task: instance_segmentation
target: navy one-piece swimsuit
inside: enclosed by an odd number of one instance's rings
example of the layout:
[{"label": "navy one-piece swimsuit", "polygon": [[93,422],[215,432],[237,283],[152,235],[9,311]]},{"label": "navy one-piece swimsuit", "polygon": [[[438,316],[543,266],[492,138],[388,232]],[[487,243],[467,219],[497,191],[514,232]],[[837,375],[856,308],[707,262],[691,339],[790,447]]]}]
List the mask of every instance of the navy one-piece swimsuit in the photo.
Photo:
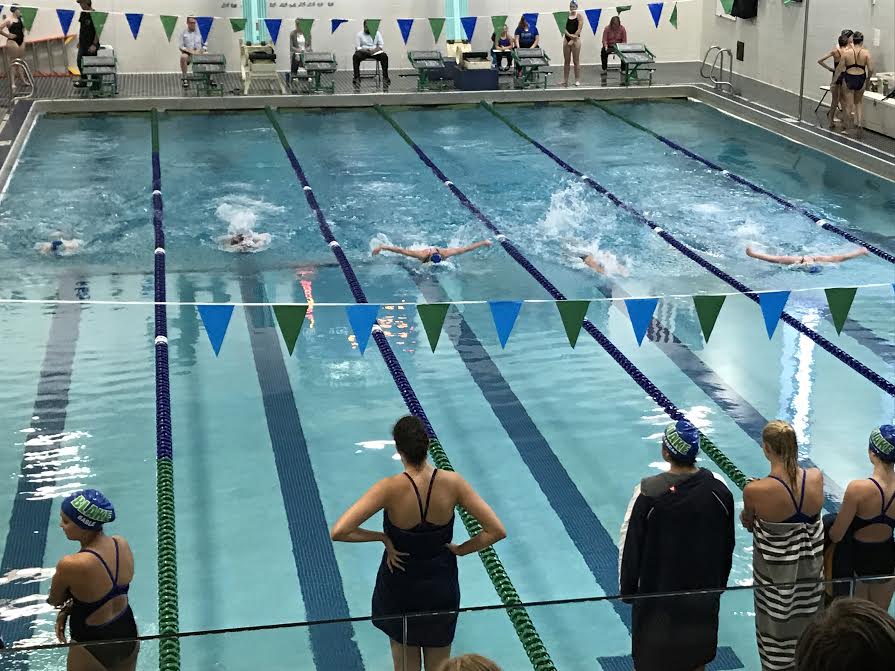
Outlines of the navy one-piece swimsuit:
[{"label": "navy one-piece swimsuit", "polygon": [[384,515],[384,531],[399,552],[409,553],[404,559],[403,570],[390,571],[386,562],[387,554],[383,554],[372,599],[373,624],[397,642],[420,647],[444,647],[452,644],[456,628],[457,614],[407,618],[406,642],[404,636],[404,627],[401,615],[407,614],[458,609],[460,601],[460,594],[456,556],[445,546],[452,541],[454,516],[445,525],[435,525],[426,520],[437,469],[432,474],[424,507],[419,491],[409,474],[405,473],[415,491],[420,510],[421,522],[411,529],[402,529],[392,524],[386,511]]}]

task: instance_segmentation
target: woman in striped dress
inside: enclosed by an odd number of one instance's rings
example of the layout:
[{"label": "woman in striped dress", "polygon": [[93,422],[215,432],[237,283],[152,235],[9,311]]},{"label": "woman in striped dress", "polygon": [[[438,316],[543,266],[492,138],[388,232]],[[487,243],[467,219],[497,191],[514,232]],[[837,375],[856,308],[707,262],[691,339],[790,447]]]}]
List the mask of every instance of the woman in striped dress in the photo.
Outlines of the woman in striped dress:
[{"label": "woman in striped dress", "polygon": [[803,630],[823,602],[823,553],[823,528],[819,513],[823,505],[823,474],[817,469],[801,469],[798,465],[798,448],[794,430],[788,423],[777,420],[767,423],[762,434],[763,451],[771,465],[770,476],[749,483],[744,490],[743,525],[753,533],[753,574],[755,590],[756,630],[758,648],[763,671],[789,671],[793,669],[796,644]]}]

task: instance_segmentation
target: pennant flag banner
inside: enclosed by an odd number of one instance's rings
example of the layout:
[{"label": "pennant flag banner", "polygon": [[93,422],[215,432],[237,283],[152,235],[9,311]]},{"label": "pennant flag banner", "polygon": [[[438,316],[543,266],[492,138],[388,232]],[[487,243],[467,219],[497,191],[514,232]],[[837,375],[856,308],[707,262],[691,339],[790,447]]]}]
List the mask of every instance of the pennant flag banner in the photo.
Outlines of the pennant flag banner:
[{"label": "pennant flag banner", "polygon": [[348,21],[347,19],[331,19],[331,33],[334,33],[340,26]]},{"label": "pennant flag banner", "polygon": [[461,24],[462,24],[468,41],[472,42],[472,39],[475,29],[477,21],[477,17],[473,16],[467,16],[465,17],[461,17]]},{"label": "pennant flag banner", "polygon": [[720,0],[723,10],[726,14],[730,14],[732,10],[733,6],[734,0]]},{"label": "pennant flag banner", "polygon": [[33,7],[20,7],[21,16],[24,28],[30,32],[32,28],[38,9]]},{"label": "pennant flag banner", "polygon": [[172,35],[178,21],[178,17],[170,15],[161,15],[160,18],[167,38],[170,43]]},{"label": "pennant flag banner", "polygon": [[505,348],[506,344],[514,326],[522,306],[522,301],[490,301],[489,304],[501,347]]},{"label": "pennant flag banner", "polygon": [[678,27],[678,6],[676,2],[675,4],[669,20],[669,22],[676,30]]},{"label": "pennant flag banner", "polygon": [[293,354],[297,340],[304,322],[308,306],[306,305],[273,305],[274,314],[290,356]]},{"label": "pennant flag banner", "polygon": [[[72,23],[75,11],[70,9],[57,9],[56,12],[64,35],[67,35]],[[1,5],[0,9],[2,9]]]},{"label": "pennant flag banner", "polygon": [[198,305],[198,311],[215,354],[215,357],[219,355],[221,348],[233,311],[233,306],[224,304],[214,304],[210,305]]},{"label": "pennant flag banner", "polygon": [[411,30],[413,25],[414,19],[410,18],[411,19],[397,19],[398,26],[402,36],[404,44],[406,45],[408,41]]},{"label": "pennant flag banner", "polygon": [[759,301],[769,339],[773,336],[783,310],[790,295],[790,291],[778,291],[759,294]]},{"label": "pennant flag banner", "polygon": [[450,303],[435,303],[433,304],[421,304],[417,306],[418,313],[428,339],[432,352],[435,352]]},{"label": "pennant flag banner", "polygon": [[282,24],[282,19],[278,18],[264,18],[265,25],[270,35],[272,42],[276,45]]},{"label": "pennant flag banner", "polygon": [[653,316],[658,303],[658,298],[644,298],[640,299],[625,299],[625,303],[638,345],[641,345]]},{"label": "pennant flag banner", "polygon": [[656,28],[658,28],[661,17],[662,11],[665,3],[659,2],[657,3],[648,3],[649,10],[651,14]]},{"label": "pennant flag banner", "polygon": [[372,328],[376,321],[380,306],[375,304],[356,304],[345,307],[349,322],[355,335],[358,346],[361,353],[363,356],[371,334]]},{"label": "pennant flag banner", "polygon": [[134,39],[138,37],[143,18],[143,13],[126,13],[125,16],[131,31]]},{"label": "pennant flag banner", "polygon": [[569,11],[556,11],[558,12],[553,12],[553,16],[556,22],[558,28],[561,34],[565,34],[565,29],[569,14]]},{"label": "pennant flag banner", "polygon": [[230,18],[229,21],[233,32],[241,32],[245,30],[246,22],[246,18]]},{"label": "pennant flag banner", "polygon": [[369,30],[369,34],[375,39],[377,33],[382,19],[375,18],[377,19],[366,19],[366,23]]},{"label": "pennant flag banner", "polygon": [[303,35],[307,38],[310,38],[311,32],[315,19],[311,18],[299,18],[299,26]]},{"label": "pennant flag banner", "polygon": [[842,329],[850,311],[857,289],[855,288],[827,288],[825,291],[829,308],[833,319],[837,334],[841,334]]},{"label": "pennant flag banner", "polygon": [[508,17],[505,15],[495,15],[491,17],[492,23],[493,28],[496,36],[499,37],[502,31],[503,26],[506,25],[506,21]]},{"label": "pennant flag banner", "polygon": [[565,301],[557,301],[556,304],[571,347],[575,348],[590,302],[586,300],[567,300]]},{"label": "pennant flag banner", "polygon": [[445,18],[438,17],[436,18],[429,18],[429,22],[433,35],[434,41],[438,42],[442,33],[445,23]]},{"label": "pennant flag banner", "polygon": [[602,9],[588,9],[584,11],[594,34],[596,34],[599,24],[601,17]]},{"label": "pennant flag banner", "polygon": [[710,337],[717,320],[718,316],[726,298],[724,295],[716,296],[693,296],[693,301],[705,342],[708,343]]},{"label": "pennant flag banner", "polygon": [[530,28],[536,28],[539,15],[537,12],[532,13],[524,13],[523,16]]},{"label": "pennant flag banner", "polygon": [[195,17],[201,34],[203,43],[207,43],[211,28],[212,28],[214,17],[208,16],[203,16],[199,17]]},{"label": "pennant flag banner", "polygon": [[91,16],[95,29],[98,39],[101,38],[102,33],[108,17],[108,12],[103,12],[93,11]]}]

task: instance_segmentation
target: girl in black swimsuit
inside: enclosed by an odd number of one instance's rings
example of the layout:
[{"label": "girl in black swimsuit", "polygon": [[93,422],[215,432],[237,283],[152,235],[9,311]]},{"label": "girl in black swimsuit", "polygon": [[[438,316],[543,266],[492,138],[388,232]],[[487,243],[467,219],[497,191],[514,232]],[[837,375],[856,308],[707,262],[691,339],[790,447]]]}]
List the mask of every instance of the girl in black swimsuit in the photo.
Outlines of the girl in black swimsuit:
[{"label": "girl in black swimsuit", "polygon": [[[842,51],[851,44],[851,39],[854,32],[850,30],[843,30],[838,39],[838,45],[829,52],[822,58],[818,60],[818,64],[830,71],[833,76],[830,87],[831,98],[830,111],[828,115],[829,126],[830,130],[834,130],[835,116],[840,110],[842,95],[842,85],[844,73],[836,75],[836,71],[842,58]],[[831,67],[825,63],[832,58],[833,60],[833,66]]]},{"label": "girl in black swimsuit", "polygon": [[856,31],[852,37],[852,48],[843,50],[842,57],[834,75],[834,79],[843,74],[844,85],[843,96],[846,102],[846,130],[856,128],[859,136],[863,128],[863,96],[867,80],[873,71],[872,59],[869,52],[863,47],[864,37],[862,33]]},{"label": "girl in black swimsuit", "polygon": [[[0,34],[7,39],[6,47],[7,55],[7,61],[10,65],[17,59],[23,58],[24,54],[24,46],[25,30],[21,15],[21,11],[18,6],[14,5],[9,8],[11,16],[0,23]],[[13,69],[14,74],[13,91],[16,85],[26,83],[24,74],[19,67]]]},{"label": "girl in black swimsuit", "polygon": [[569,8],[570,10],[567,20],[564,32],[563,47],[564,61],[563,78],[562,86],[568,86],[569,75],[570,71],[570,63],[574,62],[575,85],[580,87],[580,58],[581,44],[580,37],[583,26],[583,20],[581,14],[578,13],[578,4],[576,0],[571,0]]}]

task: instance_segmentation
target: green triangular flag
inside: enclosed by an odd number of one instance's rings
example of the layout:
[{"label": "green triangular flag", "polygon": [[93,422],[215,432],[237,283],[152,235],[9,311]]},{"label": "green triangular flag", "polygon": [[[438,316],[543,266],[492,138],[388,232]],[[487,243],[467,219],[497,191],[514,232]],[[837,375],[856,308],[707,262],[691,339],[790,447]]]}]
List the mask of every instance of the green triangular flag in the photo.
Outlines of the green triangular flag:
[{"label": "green triangular flag", "polygon": [[567,11],[558,11],[553,13],[554,18],[561,34],[564,34],[567,20],[568,20],[569,12]]},{"label": "green triangular flag", "polygon": [[233,32],[240,32],[245,30],[246,24],[246,18],[230,18],[230,24]]},{"label": "green triangular flag", "polygon": [[425,329],[432,352],[435,352],[440,336],[442,328],[450,303],[431,303],[429,304],[419,304],[417,308],[419,316]]},{"label": "green triangular flag", "polygon": [[628,5],[626,6],[617,6],[616,8],[617,14],[621,14],[622,12],[631,10],[632,6]]},{"label": "green triangular flag", "polygon": [[556,305],[559,312],[571,347],[575,348],[590,302],[586,300],[566,300],[564,301],[556,301]]},{"label": "green triangular flag", "polygon": [[379,28],[380,22],[381,24],[381,19],[366,19],[366,23],[369,30],[369,34],[375,39],[376,34]]},{"label": "green triangular flag", "polygon": [[92,11],[91,16],[96,32],[98,40],[101,37],[105,23],[107,22],[108,12]]},{"label": "green triangular flag", "polygon": [[435,42],[438,42],[439,40],[445,24],[445,18],[428,18]]},{"label": "green triangular flag", "polygon": [[491,17],[493,29],[497,37],[501,36],[502,28],[506,23],[507,15],[495,15]]},{"label": "green triangular flag", "polygon": [[300,333],[308,307],[307,305],[274,305],[273,310],[282,335],[288,350],[290,357],[293,354],[297,339]]},{"label": "green triangular flag", "polygon": [[314,22],[314,18],[300,18],[299,21],[299,25],[302,32],[306,39],[306,40],[310,41],[311,30]]},{"label": "green triangular flag", "polygon": [[734,0],[720,0],[723,9],[726,14],[730,14],[733,6]]},{"label": "green triangular flag", "polygon": [[669,22],[673,27],[678,28],[678,10],[677,3],[675,3],[673,10],[670,17]]},{"label": "green triangular flag", "polygon": [[179,17],[170,15],[161,15],[160,18],[164,28],[168,41],[170,42],[172,35],[178,21]]},{"label": "green triangular flag", "polygon": [[699,322],[706,342],[707,344],[717,320],[720,311],[725,301],[726,296],[722,295],[715,296],[711,295],[694,295],[693,300]]},{"label": "green triangular flag", "polygon": [[20,7],[22,22],[26,30],[30,32],[32,28],[38,9],[33,7]]},{"label": "green triangular flag", "polygon": [[856,288],[827,288],[825,291],[829,308],[833,319],[837,334],[841,334],[841,331],[847,318],[857,290]]}]

